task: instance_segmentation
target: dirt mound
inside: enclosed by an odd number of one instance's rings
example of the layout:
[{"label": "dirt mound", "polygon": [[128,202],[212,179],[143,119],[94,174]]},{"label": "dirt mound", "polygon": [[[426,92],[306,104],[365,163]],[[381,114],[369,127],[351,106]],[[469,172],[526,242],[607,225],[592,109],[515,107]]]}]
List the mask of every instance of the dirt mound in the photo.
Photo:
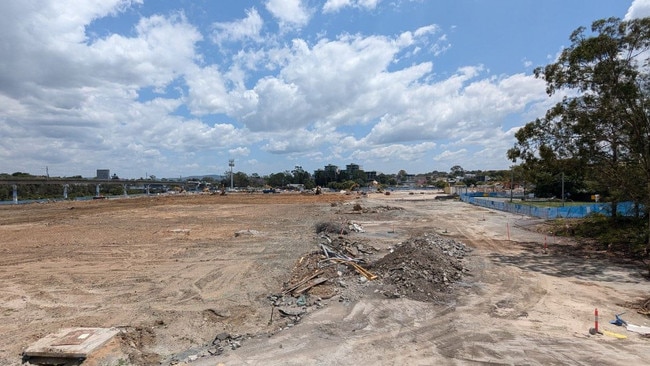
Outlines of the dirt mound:
[{"label": "dirt mound", "polygon": [[374,263],[370,268],[379,276],[379,280],[384,284],[384,294],[390,297],[406,297],[421,301],[444,301],[446,293],[450,292],[453,283],[461,279],[466,269],[462,262],[463,257],[472,250],[460,242],[432,234],[426,234],[409,240],[398,245],[393,251]]}]

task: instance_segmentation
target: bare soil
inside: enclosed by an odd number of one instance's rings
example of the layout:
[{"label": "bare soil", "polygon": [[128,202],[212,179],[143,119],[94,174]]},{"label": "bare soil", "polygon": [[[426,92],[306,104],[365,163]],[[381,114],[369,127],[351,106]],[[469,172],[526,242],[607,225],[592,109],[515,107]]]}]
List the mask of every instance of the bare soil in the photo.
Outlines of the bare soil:
[{"label": "bare soil", "polygon": [[[20,365],[22,350],[45,335],[69,327],[119,327],[123,332],[107,347],[90,358],[83,365],[216,365],[286,365],[377,364],[392,365],[469,364],[588,365],[646,364],[650,353],[650,339],[608,323],[620,312],[629,323],[648,326],[650,318],[635,311],[632,305],[649,298],[650,288],[640,265],[607,259],[602,253],[577,250],[574,243],[545,231],[544,221],[481,208],[456,201],[438,201],[428,192],[355,195],[248,194],[163,196],[95,201],[0,206],[0,365]],[[370,281],[348,263],[325,260],[321,243],[356,260],[378,278]],[[628,336],[624,339],[589,333],[595,308],[600,309],[600,328]],[[327,280],[297,295],[288,290],[314,274]]]}]

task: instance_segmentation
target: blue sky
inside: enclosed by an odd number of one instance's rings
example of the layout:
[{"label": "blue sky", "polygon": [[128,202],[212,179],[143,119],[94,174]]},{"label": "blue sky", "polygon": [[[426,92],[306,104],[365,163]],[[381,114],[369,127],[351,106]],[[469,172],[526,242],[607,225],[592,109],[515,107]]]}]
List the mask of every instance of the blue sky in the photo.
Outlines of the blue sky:
[{"label": "blue sky", "polygon": [[311,172],[328,164],[359,164],[364,169],[390,174],[403,170],[415,174],[461,166],[467,170],[508,169],[506,150],[514,144],[515,130],[539,116],[562,96],[547,97],[543,81],[533,78],[532,69],[554,61],[574,29],[608,17],[630,18],[650,16],[650,0],[494,0],[277,0],[251,1],[167,0],[27,0],[0,2],[0,172],[44,174],[47,167],[51,176],[94,176],[96,169],[108,169],[124,178],[167,177],[225,173],[230,158],[235,160],[235,171],[261,175],[293,169],[296,164]]}]

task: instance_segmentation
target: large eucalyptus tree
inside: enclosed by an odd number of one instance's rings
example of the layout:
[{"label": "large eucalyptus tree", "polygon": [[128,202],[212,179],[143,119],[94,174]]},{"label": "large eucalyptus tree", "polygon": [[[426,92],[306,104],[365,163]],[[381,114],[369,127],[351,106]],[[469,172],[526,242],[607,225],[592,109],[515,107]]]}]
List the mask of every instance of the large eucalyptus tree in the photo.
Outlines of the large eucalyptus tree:
[{"label": "large eucalyptus tree", "polygon": [[615,215],[616,201],[629,200],[645,204],[646,212],[650,221],[650,120],[648,114],[650,110],[650,63],[650,18],[622,21],[616,17],[595,21],[589,31],[583,27],[576,29],[570,36],[571,45],[563,50],[555,62],[535,70],[535,76],[545,80],[549,96],[563,90],[566,96],[546,113],[544,117],[528,123],[516,133],[517,143],[508,152],[508,157],[514,161],[521,160],[523,164],[541,171],[553,169],[571,172],[594,184],[600,190],[608,193]]}]

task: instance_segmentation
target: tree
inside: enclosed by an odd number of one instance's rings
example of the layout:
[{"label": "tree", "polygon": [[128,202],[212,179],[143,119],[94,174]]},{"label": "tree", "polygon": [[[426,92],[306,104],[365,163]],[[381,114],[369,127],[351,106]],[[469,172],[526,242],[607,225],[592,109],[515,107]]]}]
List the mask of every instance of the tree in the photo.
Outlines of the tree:
[{"label": "tree", "polygon": [[250,185],[250,181],[248,175],[243,172],[239,171],[233,174],[233,182],[236,187],[247,187]]},{"label": "tree", "polygon": [[261,177],[260,177],[258,173],[252,173],[249,178],[250,180],[250,185],[254,187],[262,187],[264,184],[264,179]]},{"label": "tree", "polygon": [[311,180],[311,176],[309,172],[305,171],[301,166],[295,166],[294,170],[292,170],[291,175],[292,173],[291,183],[296,184],[302,184],[306,186],[309,185],[309,181]]},{"label": "tree", "polygon": [[465,173],[464,169],[460,166],[458,165],[454,165],[450,170],[450,178],[463,177]]},{"label": "tree", "polygon": [[291,183],[292,175],[287,171],[280,173],[273,173],[269,175],[266,179],[266,181],[269,186],[276,187],[283,187],[290,183]]},{"label": "tree", "polygon": [[[648,117],[649,87],[650,18],[622,21],[616,18],[597,20],[592,25],[590,35],[583,26],[577,29],[570,36],[571,45],[563,51],[556,62],[535,70],[535,75],[546,80],[547,94],[552,95],[561,90],[569,91],[568,96],[548,111],[544,117],[529,123],[516,133],[517,143],[507,154],[512,160],[521,159],[525,165],[552,173],[553,163],[564,171],[570,166],[573,172],[594,183],[595,187],[607,191],[610,199],[613,203],[612,214],[616,214],[616,202],[627,200],[645,203],[646,213],[650,221],[650,121]],[[647,243],[650,248],[650,236]]]},{"label": "tree", "polygon": [[398,171],[396,179],[400,182],[402,182],[406,181],[407,173],[404,169]]}]

